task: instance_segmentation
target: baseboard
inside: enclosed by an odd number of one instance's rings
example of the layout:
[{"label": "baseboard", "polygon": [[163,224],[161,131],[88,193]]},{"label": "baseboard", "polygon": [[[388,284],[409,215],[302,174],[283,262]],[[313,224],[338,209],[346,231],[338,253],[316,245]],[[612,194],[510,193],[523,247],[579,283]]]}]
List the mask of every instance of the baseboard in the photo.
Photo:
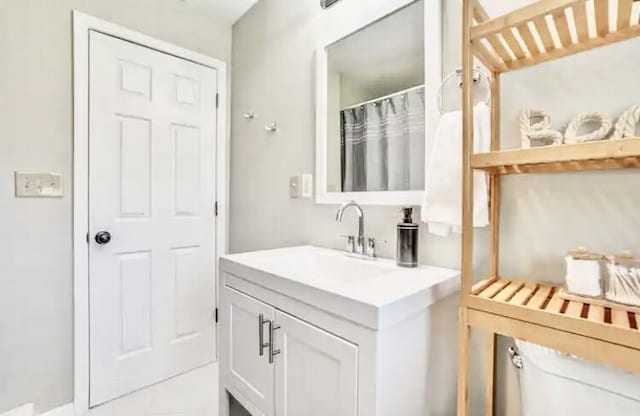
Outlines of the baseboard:
[{"label": "baseboard", "polygon": [[34,405],[32,404],[26,404],[19,407],[0,414],[0,416],[33,416],[34,414]]},{"label": "baseboard", "polygon": [[40,416],[74,416],[74,410],[73,405],[74,404],[70,403],[57,408],[56,408],[40,414]]}]

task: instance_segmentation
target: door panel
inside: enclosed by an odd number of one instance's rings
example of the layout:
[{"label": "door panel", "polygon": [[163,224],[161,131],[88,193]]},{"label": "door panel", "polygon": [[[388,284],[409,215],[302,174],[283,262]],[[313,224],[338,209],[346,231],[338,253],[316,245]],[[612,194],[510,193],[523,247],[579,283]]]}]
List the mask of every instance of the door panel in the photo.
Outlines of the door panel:
[{"label": "door panel", "polygon": [[151,348],[151,300],[150,296],[151,290],[151,253],[147,251],[138,253],[120,255],[118,259],[120,263],[120,273],[121,297],[118,302],[121,306],[120,319],[122,326],[120,357],[141,353]]},{"label": "door panel", "polygon": [[119,157],[120,173],[119,193],[120,203],[120,217],[149,217],[151,206],[151,124],[150,120],[139,119],[134,117],[118,116],[120,125],[120,153]]},{"label": "door panel", "polygon": [[190,126],[172,125],[175,154],[175,215],[182,216],[195,216],[199,215],[199,211],[200,177],[200,136],[201,132],[198,127]]},{"label": "door panel", "polygon": [[276,416],[354,416],[358,415],[357,404],[357,393],[358,351],[357,346],[309,324],[280,311],[276,311],[275,320],[281,327],[276,331],[275,346],[282,352],[275,356],[276,376]]},{"label": "door panel", "polygon": [[[217,74],[215,70],[128,42],[95,32],[90,32],[89,192],[90,330],[90,405],[93,406],[213,361],[215,357],[215,323],[213,317],[215,305],[215,154]],[[100,230],[110,231],[113,240],[100,246],[92,238]]]},{"label": "door panel", "polygon": [[[229,288],[225,287],[221,301],[222,305],[223,339],[225,343],[222,350],[223,357],[222,361],[229,367],[222,369],[230,383],[243,396],[236,398],[241,402],[245,399],[249,400],[252,405],[262,410],[266,416],[274,415],[274,366],[268,362],[268,348],[263,349],[265,355],[259,356],[260,343],[259,334],[259,315],[263,315],[264,319],[272,320],[274,316],[274,310],[270,307],[255,299]],[[267,323],[263,325],[264,342],[269,342],[269,331]]]}]

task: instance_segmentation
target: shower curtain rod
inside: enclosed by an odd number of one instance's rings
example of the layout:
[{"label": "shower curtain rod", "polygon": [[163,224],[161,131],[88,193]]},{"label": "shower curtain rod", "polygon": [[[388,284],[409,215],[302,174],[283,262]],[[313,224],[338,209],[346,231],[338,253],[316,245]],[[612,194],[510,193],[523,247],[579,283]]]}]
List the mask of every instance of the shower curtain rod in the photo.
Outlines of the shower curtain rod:
[{"label": "shower curtain rod", "polygon": [[398,95],[406,93],[423,88],[426,85],[422,84],[417,86],[411,87],[407,89],[399,91],[380,97],[370,100],[349,106],[340,110],[342,111],[359,107],[372,103],[378,102]]}]

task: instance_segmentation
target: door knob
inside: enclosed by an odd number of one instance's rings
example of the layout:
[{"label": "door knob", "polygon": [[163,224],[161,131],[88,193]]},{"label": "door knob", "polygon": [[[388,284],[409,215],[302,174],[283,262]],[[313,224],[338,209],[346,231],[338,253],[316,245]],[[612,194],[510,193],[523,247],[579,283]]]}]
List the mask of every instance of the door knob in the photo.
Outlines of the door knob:
[{"label": "door knob", "polygon": [[103,245],[108,244],[111,240],[111,234],[107,231],[99,231],[95,236],[95,240],[99,245]]}]

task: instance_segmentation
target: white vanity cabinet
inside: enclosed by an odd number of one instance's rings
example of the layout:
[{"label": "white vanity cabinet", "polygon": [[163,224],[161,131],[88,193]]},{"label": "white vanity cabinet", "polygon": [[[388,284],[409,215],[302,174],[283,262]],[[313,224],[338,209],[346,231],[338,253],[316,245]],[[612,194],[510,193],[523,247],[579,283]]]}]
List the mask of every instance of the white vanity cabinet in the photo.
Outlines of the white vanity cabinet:
[{"label": "white vanity cabinet", "polygon": [[235,390],[257,407],[266,415],[270,416],[274,415],[275,391],[274,387],[275,367],[269,363],[263,347],[263,355],[260,356],[260,342],[259,329],[268,337],[266,325],[259,328],[260,315],[271,321],[274,317],[274,309],[259,301],[232,289],[225,287],[221,296],[220,318],[222,319],[223,327],[222,347],[225,351],[225,363],[228,369],[227,381]]},{"label": "white vanity cabinet", "polygon": [[357,408],[358,350],[357,346],[317,327],[313,326],[285,313],[276,312],[275,321],[280,327],[274,338],[274,343],[281,352],[275,359],[276,377],[276,414],[284,416],[304,415],[315,416],[325,415],[346,416],[358,416]]},{"label": "white vanity cabinet", "polygon": [[[220,261],[221,278],[220,303],[220,416],[230,416],[230,395],[253,416],[422,416],[429,412],[430,308],[438,300],[451,297],[458,289],[458,271],[431,267],[408,270],[399,268],[389,261],[365,262],[347,257],[340,252],[312,247],[291,248],[224,256]],[[450,372],[455,375],[455,351],[450,357]],[[450,327],[454,335],[456,327],[454,310]],[[455,377],[450,388],[455,390]]]},{"label": "white vanity cabinet", "polygon": [[357,416],[357,375],[358,353],[357,346],[332,334],[273,308],[236,290],[225,287],[222,317],[225,321],[223,340],[228,359],[227,381],[238,395],[237,399],[242,403],[247,400],[259,410],[259,414],[270,415],[314,415]]}]

